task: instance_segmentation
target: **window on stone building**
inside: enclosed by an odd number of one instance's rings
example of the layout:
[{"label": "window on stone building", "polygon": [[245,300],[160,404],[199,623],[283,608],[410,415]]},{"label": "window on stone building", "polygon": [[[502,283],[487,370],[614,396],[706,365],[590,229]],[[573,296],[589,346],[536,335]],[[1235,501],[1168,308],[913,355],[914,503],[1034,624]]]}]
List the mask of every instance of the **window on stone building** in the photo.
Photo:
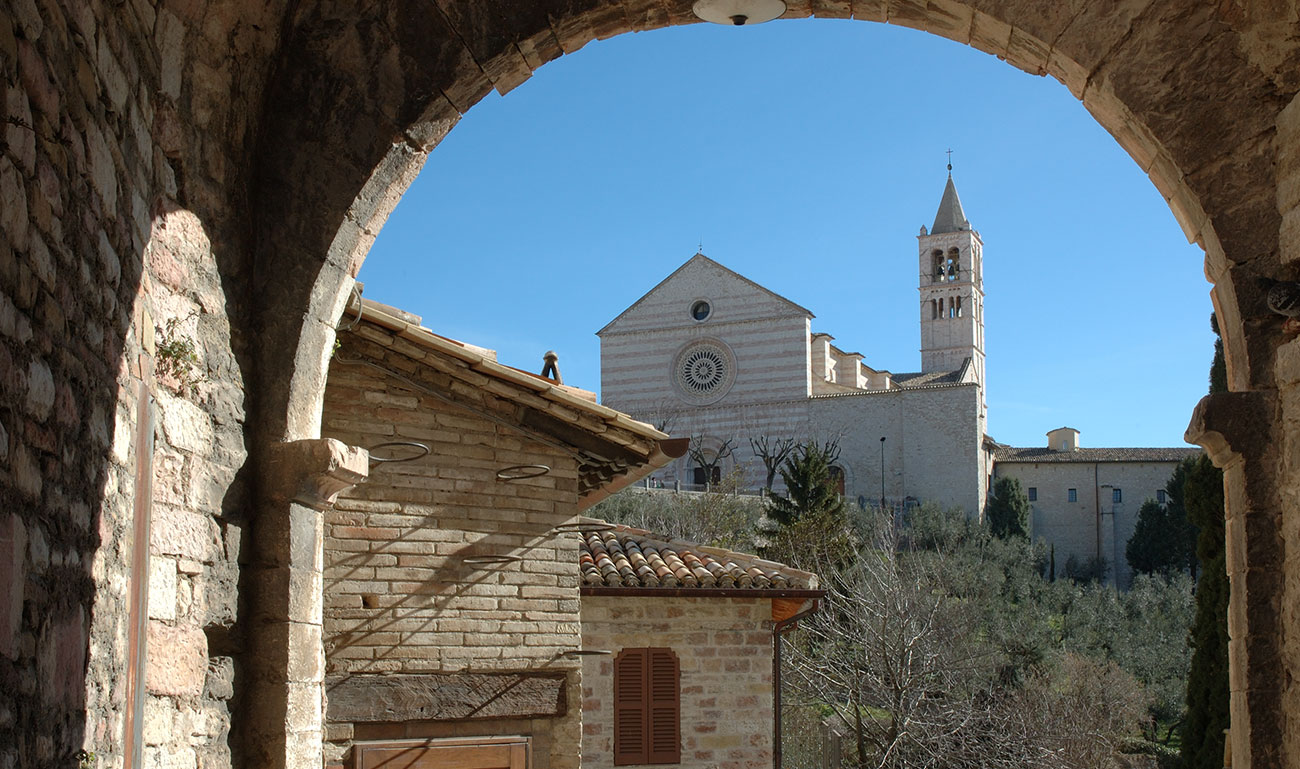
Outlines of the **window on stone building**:
[{"label": "window on stone building", "polygon": [[1156,501],[1160,504],[1165,504],[1167,501],[1167,494],[1165,490],[1161,489],[1156,491]]},{"label": "window on stone building", "polygon": [[959,276],[959,259],[960,253],[957,248],[952,248],[948,250],[947,269],[947,279],[950,281],[956,281]]},{"label": "window on stone building", "polygon": [[715,466],[708,468],[701,466],[697,466],[693,468],[693,483],[698,486],[704,486],[707,484],[719,484],[721,481],[721,467]]},{"label": "window on stone building", "polygon": [[679,763],[681,759],[680,742],[680,670],[678,658],[670,648],[624,648],[614,660],[614,765]]},{"label": "window on stone building", "polygon": [[1028,501],[1033,502],[1037,501],[1037,487],[1028,487],[1027,492]]},{"label": "window on stone building", "polygon": [[938,315],[938,309],[936,300],[932,299],[931,301],[932,319],[937,319]]},{"label": "window on stone building", "polygon": [[944,299],[940,297],[938,306],[939,312],[939,316],[944,317],[945,310]]},{"label": "window on stone building", "polygon": [[960,296],[955,299],[956,307],[956,317],[962,317],[962,300]]},{"label": "window on stone building", "polygon": [[1118,488],[1113,488],[1112,493],[1112,502],[1116,504],[1122,503],[1122,489]]},{"label": "window on stone building", "polygon": [[934,268],[934,282],[942,282],[945,278],[945,268],[943,252],[937,249],[932,253]]},{"label": "window on stone building", "polygon": [[828,475],[831,482],[841,496],[845,494],[846,484],[846,478],[844,470],[840,466],[832,465],[828,469]]},{"label": "window on stone building", "polygon": [[1067,501],[1072,503],[1077,501],[1077,489],[1073,488],[1069,488],[1067,492]]}]

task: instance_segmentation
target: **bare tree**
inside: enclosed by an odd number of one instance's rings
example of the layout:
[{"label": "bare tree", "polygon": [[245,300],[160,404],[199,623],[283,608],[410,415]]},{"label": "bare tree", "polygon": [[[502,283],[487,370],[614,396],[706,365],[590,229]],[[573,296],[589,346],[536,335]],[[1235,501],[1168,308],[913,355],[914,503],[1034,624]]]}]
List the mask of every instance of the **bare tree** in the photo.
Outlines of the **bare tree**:
[{"label": "bare tree", "polygon": [[693,436],[690,441],[688,452],[691,461],[704,470],[705,482],[706,486],[711,484],[715,475],[721,478],[720,464],[734,453],[733,438],[727,439],[714,449],[704,445],[704,438],[700,436]]},{"label": "bare tree", "polygon": [[[1133,678],[1113,665],[1068,657],[1049,677],[1046,669],[1036,670],[1021,684],[1009,684],[1000,677],[1002,656],[985,631],[980,603],[953,594],[945,585],[945,571],[955,568],[954,556],[940,552],[900,553],[893,526],[883,517],[870,525],[867,542],[854,556],[801,565],[819,572],[828,592],[820,612],[805,620],[790,638],[788,674],[794,701],[828,708],[851,735],[853,764],[860,768],[895,769],[1106,767],[1121,737],[1140,720],[1143,712],[1141,688]],[[814,547],[814,532],[801,532],[800,546],[817,561],[819,553],[834,553],[838,548]],[[823,535],[830,538],[843,536],[829,527]]]},{"label": "bare tree", "polygon": [[671,434],[680,421],[684,413],[683,407],[676,401],[670,398],[663,398],[647,409],[637,412],[636,416],[666,434]]},{"label": "bare tree", "polygon": [[770,492],[773,486],[777,472],[795,448],[795,441],[793,437],[773,439],[765,435],[758,438],[748,438],[753,454],[761,459],[766,471],[765,488]]}]

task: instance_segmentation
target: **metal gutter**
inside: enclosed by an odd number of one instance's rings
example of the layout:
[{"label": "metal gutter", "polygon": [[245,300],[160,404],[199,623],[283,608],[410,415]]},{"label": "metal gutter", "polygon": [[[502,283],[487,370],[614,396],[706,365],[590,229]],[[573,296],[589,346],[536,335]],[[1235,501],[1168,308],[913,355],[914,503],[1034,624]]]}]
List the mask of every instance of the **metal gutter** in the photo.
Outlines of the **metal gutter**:
[{"label": "metal gutter", "polygon": [[649,597],[750,598],[816,599],[824,597],[826,590],[801,588],[794,589],[770,588],[672,588],[589,586],[580,586],[580,596],[626,596]]}]

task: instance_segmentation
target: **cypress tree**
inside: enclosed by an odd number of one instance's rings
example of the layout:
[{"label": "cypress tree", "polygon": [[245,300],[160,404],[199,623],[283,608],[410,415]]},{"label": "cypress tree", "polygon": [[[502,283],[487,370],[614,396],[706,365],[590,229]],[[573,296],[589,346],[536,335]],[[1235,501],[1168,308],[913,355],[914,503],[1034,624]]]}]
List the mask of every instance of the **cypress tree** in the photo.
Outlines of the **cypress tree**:
[{"label": "cypress tree", "polygon": [[[1229,588],[1225,564],[1224,502],[1222,472],[1213,466],[1207,457],[1201,456],[1187,472],[1183,494],[1188,520],[1199,529],[1196,553],[1202,567],[1196,591],[1197,610],[1190,636],[1193,653],[1188,677],[1187,702],[1188,709],[1182,735],[1182,763],[1188,769],[1221,769],[1223,753],[1223,730],[1230,726],[1229,709],[1227,612]],[[1227,392],[1222,340],[1218,337],[1210,377],[1210,393]],[[1219,335],[1216,319],[1211,316],[1212,330]]]},{"label": "cypress tree", "polygon": [[1229,588],[1225,565],[1224,506],[1222,472],[1213,466],[1208,457],[1202,455],[1186,478],[1186,498],[1188,514],[1200,530],[1196,551],[1201,564],[1201,573],[1197,585],[1197,608],[1190,639],[1193,652],[1188,678],[1187,714],[1183,729],[1182,748],[1183,765],[1189,769],[1221,769],[1224,741],[1223,730],[1230,726],[1227,649],[1228,637],[1226,622]]},{"label": "cypress tree", "polygon": [[837,519],[843,516],[844,501],[831,477],[831,466],[838,457],[838,446],[833,442],[822,445],[815,442],[806,442],[797,447],[780,472],[787,489],[786,496],[772,495],[769,511],[772,518],[783,526],[789,526],[806,516],[824,516],[830,519]]},{"label": "cypress tree", "polygon": [[1006,539],[1014,536],[1029,537],[1029,516],[1030,508],[1028,499],[1017,478],[1003,477],[994,482],[993,491],[986,506],[986,516],[992,533],[999,538]]}]

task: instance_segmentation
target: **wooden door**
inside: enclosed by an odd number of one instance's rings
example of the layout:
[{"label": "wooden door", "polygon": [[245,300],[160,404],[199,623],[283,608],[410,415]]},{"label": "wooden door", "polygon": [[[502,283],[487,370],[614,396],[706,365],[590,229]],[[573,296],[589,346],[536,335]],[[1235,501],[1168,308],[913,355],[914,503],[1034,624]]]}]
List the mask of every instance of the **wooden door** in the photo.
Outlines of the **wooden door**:
[{"label": "wooden door", "polygon": [[354,769],[530,769],[530,738],[523,736],[507,737],[456,738],[442,739],[416,739],[374,742],[358,742],[354,744]]}]

